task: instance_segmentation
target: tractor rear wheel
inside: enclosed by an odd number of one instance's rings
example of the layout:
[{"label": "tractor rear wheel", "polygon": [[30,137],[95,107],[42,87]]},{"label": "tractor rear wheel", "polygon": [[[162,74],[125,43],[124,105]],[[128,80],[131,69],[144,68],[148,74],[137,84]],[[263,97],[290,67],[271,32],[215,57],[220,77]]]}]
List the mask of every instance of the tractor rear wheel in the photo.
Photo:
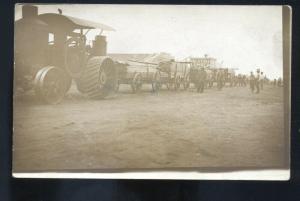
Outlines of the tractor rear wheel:
[{"label": "tractor rear wheel", "polygon": [[41,69],[40,69],[36,75],[34,83],[35,83],[35,92],[38,97],[43,101],[50,104],[56,104],[60,102],[63,98],[70,87],[70,82],[69,78],[63,70],[57,67],[52,66],[48,66]]},{"label": "tractor rear wheel", "polygon": [[105,97],[114,92],[116,87],[117,81],[117,76],[116,71],[113,60],[111,58],[107,57],[100,56],[96,56],[89,59],[85,68],[85,70],[82,75],[80,79],[80,87],[82,92],[88,97],[94,99],[100,99]]}]

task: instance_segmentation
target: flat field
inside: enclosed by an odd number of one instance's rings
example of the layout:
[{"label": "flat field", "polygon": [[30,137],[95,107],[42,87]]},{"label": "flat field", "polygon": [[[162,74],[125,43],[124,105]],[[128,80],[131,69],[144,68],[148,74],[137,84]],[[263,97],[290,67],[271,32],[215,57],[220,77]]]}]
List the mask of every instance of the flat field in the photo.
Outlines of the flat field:
[{"label": "flat field", "polygon": [[126,168],[220,168],[278,168],[283,167],[287,159],[286,136],[284,132],[283,88],[279,87],[268,86],[259,94],[251,94],[249,87],[226,87],[219,91],[215,88],[205,90],[203,94],[196,93],[195,89],[183,90],[175,92],[164,89],[157,93],[152,93],[149,86],[144,86],[142,93],[132,94],[128,86],[122,85],[118,94],[103,100],[89,100],[79,93],[73,85],[63,101],[57,105],[47,105],[39,103],[35,100],[33,93],[24,94],[15,98],[13,117],[14,122],[13,145],[13,172],[42,171],[89,171]]}]

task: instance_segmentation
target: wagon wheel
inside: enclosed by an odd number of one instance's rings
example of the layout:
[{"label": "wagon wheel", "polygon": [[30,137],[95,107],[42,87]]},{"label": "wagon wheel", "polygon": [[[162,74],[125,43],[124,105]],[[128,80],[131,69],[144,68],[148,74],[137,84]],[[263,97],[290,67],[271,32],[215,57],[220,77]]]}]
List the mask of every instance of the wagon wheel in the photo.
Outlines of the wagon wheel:
[{"label": "wagon wheel", "polygon": [[161,86],[161,77],[159,72],[156,72],[153,77],[152,82],[152,88],[153,92],[155,92],[159,90]]},{"label": "wagon wheel", "polygon": [[171,74],[169,74],[167,82],[165,84],[168,90],[171,90],[172,88],[173,83],[172,85],[172,79],[170,75]]},{"label": "wagon wheel", "polygon": [[69,78],[68,78],[63,70],[59,68],[51,66],[47,66],[47,67],[42,68],[37,74],[35,78],[35,92],[38,97],[43,101],[50,104],[56,104],[60,102],[62,100],[66,93],[70,85],[69,82],[70,84]]},{"label": "wagon wheel", "polygon": [[135,93],[139,92],[142,86],[142,77],[140,73],[136,73],[134,76],[134,77],[132,81],[131,86],[133,93]]},{"label": "wagon wheel", "polygon": [[113,92],[115,92],[116,87],[117,83],[117,80],[115,78],[115,74],[114,69],[107,66],[105,66],[100,70],[99,79],[99,88],[103,89],[106,93]]},{"label": "wagon wheel", "polygon": [[65,89],[67,94],[68,90],[69,91],[72,85],[72,77],[71,77],[65,73],[66,87]]},{"label": "wagon wheel", "polygon": [[184,85],[183,83],[184,87],[183,85],[185,91],[186,90],[189,88],[190,84],[190,78],[189,74],[187,74],[184,79]]},{"label": "wagon wheel", "polygon": [[176,90],[180,89],[181,80],[179,76],[178,75],[175,79],[174,86],[175,91]]},{"label": "wagon wheel", "polygon": [[115,86],[115,92],[118,92],[119,90],[120,85],[120,81],[118,79],[117,82]]},{"label": "wagon wheel", "polygon": [[171,82],[167,82],[166,85],[166,86],[169,91],[172,87],[172,83]]}]

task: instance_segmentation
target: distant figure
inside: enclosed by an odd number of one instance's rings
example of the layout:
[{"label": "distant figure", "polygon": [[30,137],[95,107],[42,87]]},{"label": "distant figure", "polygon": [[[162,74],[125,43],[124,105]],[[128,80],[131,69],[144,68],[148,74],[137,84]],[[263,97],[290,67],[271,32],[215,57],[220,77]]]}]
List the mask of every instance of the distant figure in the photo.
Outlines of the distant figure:
[{"label": "distant figure", "polygon": [[260,79],[260,89],[263,90],[264,81],[264,77],[263,72],[261,72]]},{"label": "distant figure", "polygon": [[252,71],[250,74],[250,79],[249,77],[250,81],[250,88],[252,93],[254,93],[255,87],[255,77]]},{"label": "distant figure", "polygon": [[278,87],[282,86],[282,79],[280,78],[279,77],[277,83]]},{"label": "distant figure", "polygon": [[242,84],[245,88],[247,85],[247,79],[246,75],[243,75],[242,78]]},{"label": "distant figure", "polygon": [[273,84],[274,88],[277,84],[277,80],[275,79],[274,79]]},{"label": "distant figure", "polygon": [[260,91],[260,69],[257,69],[257,73],[255,79],[256,94],[257,93],[261,92]]},{"label": "distant figure", "polygon": [[198,73],[198,82],[197,91],[198,93],[202,93],[204,92],[204,88],[206,84],[206,82],[207,74],[203,67],[201,67]]},{"label": "distant figure", "polygon": [[210,69],[207,73],[207,80],[206,78],[207,82],[207,85],[210,89],[213,85],[213,73]]},{"label": "distant figure", "polygon": [[229,79],[230,87],[233,87],[234,79],[234,75],[232,73],[229,75]]},{"label": "distant figure", "polygon": [[220,91],[223,87],[223,80],[224,78],[223,71],[221,68],[217,73],[217,87]]},{"label": "distant figure", "polygon": [[242,86],[242,75],[240,74],[238,74],[238,86]]}]

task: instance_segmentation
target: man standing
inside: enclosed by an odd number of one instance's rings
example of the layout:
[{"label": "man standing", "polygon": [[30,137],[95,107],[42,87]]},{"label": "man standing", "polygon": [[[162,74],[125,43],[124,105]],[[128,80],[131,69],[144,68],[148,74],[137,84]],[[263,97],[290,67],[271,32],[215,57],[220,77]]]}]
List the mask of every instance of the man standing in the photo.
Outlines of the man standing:
[{"label": "man standing", "polygon": [[260,91],[260,69],[257,69],[257,73],[255,79],[256,93],[259,93]]},{"label": "man standing", "polygon": [[252,93],[254,93],[255,87],[255,77],[252,71],[251,70],[250,76],[249,80],[250,78],[250,88]]},{"label": "man standing", "polygon": [[198,83],[197,92],[199,93],[203,93],[204,91],[204,89],[206,81],[207,74],[203,67],[201,67],[198,74],[199,74],[198,77]]},{"label": "man standing", "polygon": [[280,87],[282,83],[282,80],[280,76],[278,79],[277,85]]},{"label": "man standing", "polygon": [[223,82],[224,76],[223,78],[224,74],[223,76],[223,70],[221,69],[219,69],[217,73],[217,87],[220,91],[223,87]]},{"label": "man standing", "polygon": [[260,77],[260,87],[262,91],[263,89],[264,81],[264,77],[263,72],[261,72]]}]

